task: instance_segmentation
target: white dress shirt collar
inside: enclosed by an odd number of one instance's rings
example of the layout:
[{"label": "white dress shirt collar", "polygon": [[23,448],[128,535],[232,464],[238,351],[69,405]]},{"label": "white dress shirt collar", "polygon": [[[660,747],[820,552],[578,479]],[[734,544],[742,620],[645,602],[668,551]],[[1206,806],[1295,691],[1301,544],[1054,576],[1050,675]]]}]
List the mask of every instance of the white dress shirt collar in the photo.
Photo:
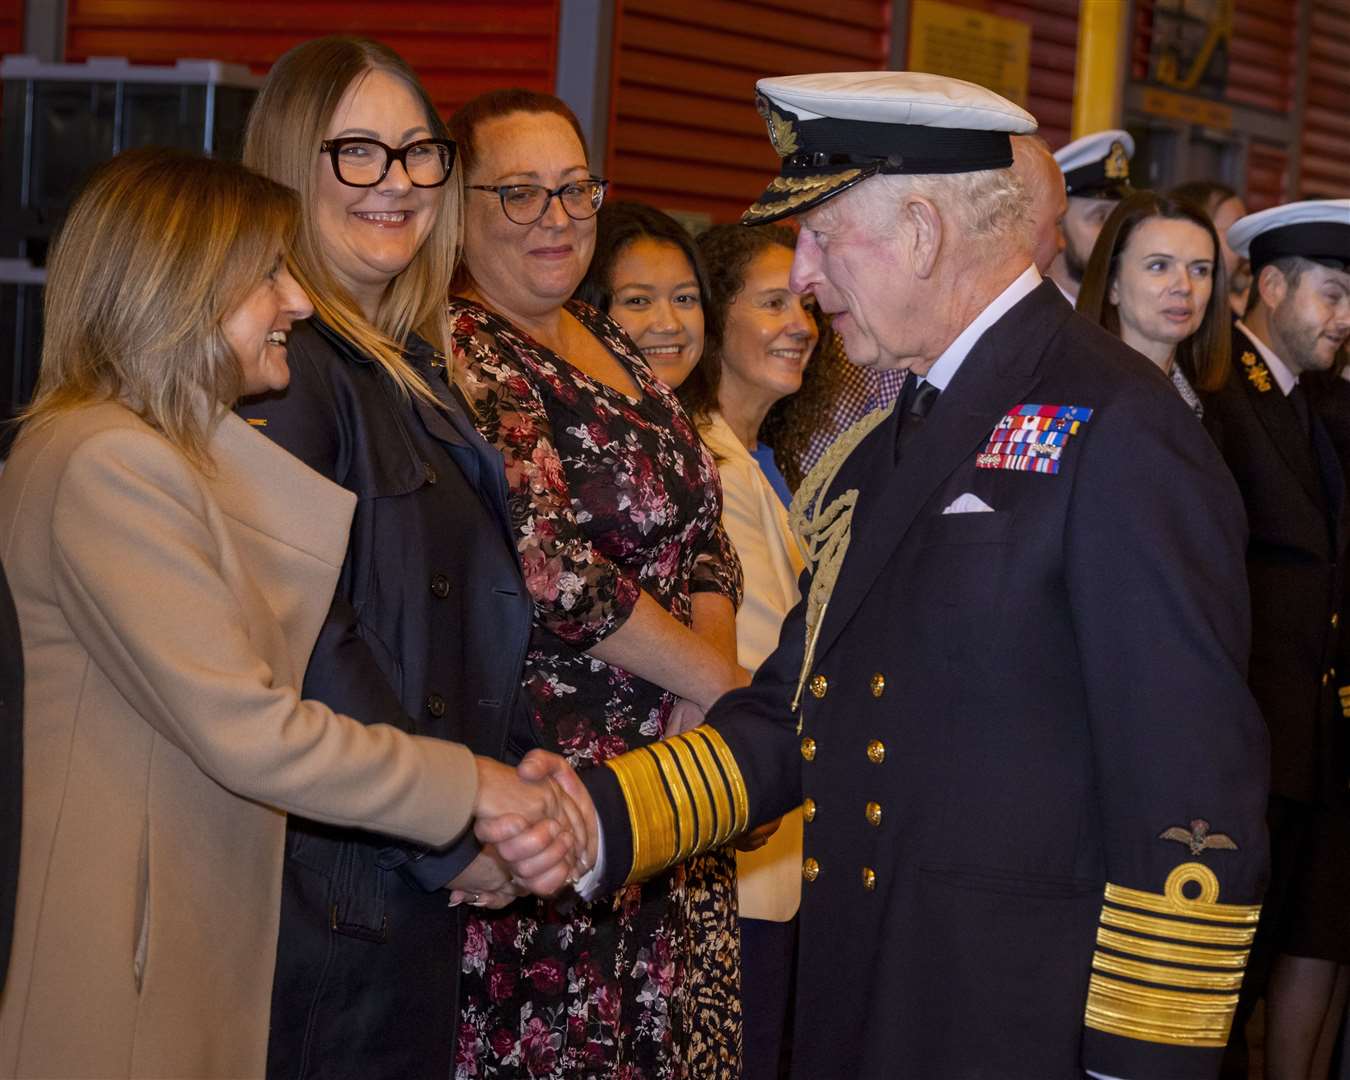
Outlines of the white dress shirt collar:
[{"label": "white dress shirt collar", "polygon": [[967,326],[938,358],[923,379],[944,391],[968,354],[987,330],[1021,300],[1038,286],[1043,278],[1032,263]]},{"label": "white dress shirt collar", "polygon": [[1235,324],[1252,344],[1274,377],[1283,395],[1287,397],[1298,382],[1298,376],[1249,328],[1239,319]]}]

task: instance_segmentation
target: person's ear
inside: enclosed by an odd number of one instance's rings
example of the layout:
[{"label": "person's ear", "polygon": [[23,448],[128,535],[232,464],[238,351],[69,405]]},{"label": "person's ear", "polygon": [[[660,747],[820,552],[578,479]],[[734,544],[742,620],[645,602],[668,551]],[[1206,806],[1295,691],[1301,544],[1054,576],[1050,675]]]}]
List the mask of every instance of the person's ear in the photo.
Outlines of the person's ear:
[{"label": "person's ear", "polygon": [[1289,289],[1288,282],[1284,274],[1277,266],[1272,263],[1263,267],[1257,279],[1257,287],[1262,302],[1268,310],[1273,311],[1287,296]]},{"label": "person's ear", "polygon": [[914,195],[906,198],[902,204],[900,213],[902,222],[909,227],[904,231],[908,236],[910,255],[915,273],[920,279],[928,279],[933,273],[942,244],[943,234],[943,224],[939,210],[933,202],[921,196]]}]

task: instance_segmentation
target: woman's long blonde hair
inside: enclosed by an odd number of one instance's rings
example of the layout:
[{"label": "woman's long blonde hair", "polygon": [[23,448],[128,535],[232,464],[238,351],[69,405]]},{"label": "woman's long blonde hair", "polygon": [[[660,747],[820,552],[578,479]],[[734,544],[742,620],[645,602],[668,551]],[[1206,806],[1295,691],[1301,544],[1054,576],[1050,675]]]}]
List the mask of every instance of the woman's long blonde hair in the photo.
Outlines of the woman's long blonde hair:
[{"label": "woman's long blonde hair", "polygon": [[434,400],[424,381],[401,355],[409,334],[414,331],[443,353],[448,347],[447,299],[461,239],[461,171],[457,160],[449,180],[438,190],[440,201],[435,222],[412,262],[391,281],[382,298],[373,324],[331,272],[313,210],[320,169],[330,167],[319,149],[337,106],[350,86],[373,70],[384,71],[404,81],[425,109],[427,125],[434,137],[446,137],[445,127],[412,69],[386,45],[358,37],[330,36],[299,44],[281,57],[272,68],[249,116],[244,151],[245,164],[299,192],[304,213],[291,259],[292,272],[311,297],[317,316],[362,352],[374,358],[402,390]]},{"label": "woman's long blonde hair", "polygon": [[200,466],[210,461],[205,449],[214,423],[242,392],[242,370],[222,331],[222,320],[266,279],[293,238],[300,217],[295,193],[236,164],[216,162],[174,149],[129,150],[95,171],[71,208],[48,263],[41,365],[34,399],[19,417],[24,422],[100,401],[117,401],[134,411]]}]

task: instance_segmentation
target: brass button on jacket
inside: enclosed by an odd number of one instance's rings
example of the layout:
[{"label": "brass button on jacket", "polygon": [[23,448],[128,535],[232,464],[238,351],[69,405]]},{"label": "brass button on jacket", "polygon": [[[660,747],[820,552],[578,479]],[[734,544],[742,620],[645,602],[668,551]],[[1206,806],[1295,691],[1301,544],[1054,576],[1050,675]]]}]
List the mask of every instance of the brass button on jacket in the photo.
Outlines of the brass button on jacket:
[{"label": "brass button on jacket", "polygon": [[880,698],[884,692],[886,683],[884,675],[880,673],[876,673],[871,677],[870,684],[870,688],[872,695],[876,698]]},{"label": "brass button on jacket", "polygon": [[809,823],[814,821],[816,813],[816,804],[814,799],[807,797],[803,803],[803,816],[805,821]]},{"label": "brass button on jacket", "polygon": [[875,764],[881,764],[885,758],[885,745],[879,740],[872,740],[868,743],[866,752],[869,760]]},{"label": "brass button on jacket", "polygon": [[808,736],[802,739],[801,744],[801,754],[804,760],[809,762],[814,760],[816,749],[816,744],[814,739]]},{"label": "brass button on jacket", "polygon": [[882,808],[880,804],[874,801],[866,803],[865,814],[867,820],[872,826],[880,826],[882,815]]},{"label": "brass button on jacket", "polygon": [[443,599],[449,596],[451,585],[449,578],[445,574],[437,573],[431,578],[430,587],[432,594],[438,598]]},{"label": "brass button on jacket", "polygon": [[815,698],[820,699],[824,697],[828,689],[828,680],[823,674],[817,674],[811,680],[809,685],[810,691]]},{"label": "brass button on jacket", "polygon": [[805,880],[809,882],[814,882],[817,878],[820,872],[820,867],[817,861],[813,858],[807,857],[802,864],[802,875]]},{"label": "brass button on jacket", "polygon": [[872,891],[876,888],[876,873],[870,868],[864,867],[862,871],[862,883],[865,890]]}]

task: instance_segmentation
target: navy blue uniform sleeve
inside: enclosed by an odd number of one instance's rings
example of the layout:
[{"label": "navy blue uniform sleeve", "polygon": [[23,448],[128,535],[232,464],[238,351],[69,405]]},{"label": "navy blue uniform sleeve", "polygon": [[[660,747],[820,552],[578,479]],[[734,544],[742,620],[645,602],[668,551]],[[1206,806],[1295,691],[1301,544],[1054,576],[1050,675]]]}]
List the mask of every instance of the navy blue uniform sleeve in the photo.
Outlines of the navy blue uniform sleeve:
[{"label": "navy blue uniform sleeve", "polygon": [[1065,575],[1088,707],[1105,856],[1105,888],[1084,1016],[1083,1065],[1089,1071],[1120,1077],[1201,1077],[1217,1075],[1268,875],[1265,815],[1269,767],[1266,728],[1245,682],[1251,621],[1245,574],[1246,522],[1239,494],[1214,447],[1184,407],[1142,393],[1099,410],[1083,443],[1065,536]]},{"label": "navy blue uniform sleeve", "polygon": [[[799,603],[785,620],[778,648],[759,668],[751,685],[723,696],[714,706],[703,725],[683,734],[629,752],[580,774],[593,800],[604,834],[606,864],[595,893],[603,895],[626,883],[644,879],[695,854],[721,846],[744,831],[783,815],[802,803],[800,743],[790,706],[804,651],[804,603]],[[807,593],[807,576],[803,575],[802,594]]]}]

